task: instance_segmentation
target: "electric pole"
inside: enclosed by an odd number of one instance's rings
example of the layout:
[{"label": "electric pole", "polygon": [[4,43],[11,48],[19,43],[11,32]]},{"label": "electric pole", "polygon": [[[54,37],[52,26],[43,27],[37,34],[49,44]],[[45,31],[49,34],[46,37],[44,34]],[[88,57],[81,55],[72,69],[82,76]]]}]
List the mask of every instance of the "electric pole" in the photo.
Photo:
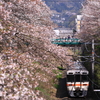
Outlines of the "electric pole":
[{"label": "electric pole", "polygon": [[[92,80],[94,80],[94,59],[95,61],[94,56],[94,40],[92,40]],[[94,84],[92,82],[92,88],[94,91]]]}]

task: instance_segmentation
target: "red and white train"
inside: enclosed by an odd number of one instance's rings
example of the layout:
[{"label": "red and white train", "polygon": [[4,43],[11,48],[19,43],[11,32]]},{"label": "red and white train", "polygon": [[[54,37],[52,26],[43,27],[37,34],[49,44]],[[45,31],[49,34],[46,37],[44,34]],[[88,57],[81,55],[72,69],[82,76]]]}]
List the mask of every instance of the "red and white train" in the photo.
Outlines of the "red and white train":
[{"label": "red and white train", "polygon": [[77,62],[73,62],[75,63],[71,65],[67,71],[67,79],[66,84],[69,96],[72,97],[85,97],[86,96],[88,91],[89,83],[88,77],[89,73],[83,65],[82,67],[82,64],[80,62],[76,61]]}]

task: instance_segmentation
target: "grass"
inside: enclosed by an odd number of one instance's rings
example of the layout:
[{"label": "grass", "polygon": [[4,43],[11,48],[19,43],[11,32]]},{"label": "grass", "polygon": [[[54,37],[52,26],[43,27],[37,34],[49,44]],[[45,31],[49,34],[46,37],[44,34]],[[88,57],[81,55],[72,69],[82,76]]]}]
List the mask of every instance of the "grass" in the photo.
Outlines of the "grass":
[{"label": "grass", "polygon": [[34,61],[33,64],[39,64],[40,66],[40,63],[36,61]]},{"label": "grass", "polygon": [[56,67],[60,70],[63,70],[63,67],[60,66]]},{"label": "grass", "polygon": [[56,69],[52,70],[53,73],[58,74],[60,72],[61,74],[62,70],[54,70]]},{"label": "grass", "polygon": [[57,70],[52,70],[53,73],[57,74]]},{"label": "grass", "polygon": [[38,91],[44,92],[44,89],[38,86],[38,87],[35,88],[35,90],[40,90]]},{"label": "grass", "polygon": [[40,94],[44,96],[46,100],[52,100],[50,98],[50,94],[47,92],[49,91],[40,86],[39,86],[34,89],[37,90],[38,90],[42,93]]},{"label": "grass", "polygon": [[43,67],[49,68],[49,66],[45,66]]},{"label": "grass", "polygon": [[62,78],[62,74],[59,74],[55,77],[58,79]]},{"label": "grass", "polygon": [[58,84],[54,84],[54,86],[57,90],[59,87],[59,85]]}]

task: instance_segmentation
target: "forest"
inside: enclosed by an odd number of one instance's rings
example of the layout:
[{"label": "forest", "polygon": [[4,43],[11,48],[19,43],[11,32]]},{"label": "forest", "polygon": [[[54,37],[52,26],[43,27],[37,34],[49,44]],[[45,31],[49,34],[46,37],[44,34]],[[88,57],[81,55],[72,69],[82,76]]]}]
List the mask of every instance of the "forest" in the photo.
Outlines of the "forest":
[{"label": "forest", "polygon": [[51,10],[47,7],[45,3],[40,0],[0,0],[0,100],[51,100],[55,100],[56,98],[55,96],[56,94],[58,83],[57,79],[61,78],[63,72],[59,71],[58,67],[66,67],[66,62],[69,63],[69,59],[67,59],[66,54],[70,54],[69,50],[66,48],[62,49],[62,48],[55,45],[51,44],[50,40],[54,34],[53,29],[55,26],[51,20],[50,18],[51,14]]}]

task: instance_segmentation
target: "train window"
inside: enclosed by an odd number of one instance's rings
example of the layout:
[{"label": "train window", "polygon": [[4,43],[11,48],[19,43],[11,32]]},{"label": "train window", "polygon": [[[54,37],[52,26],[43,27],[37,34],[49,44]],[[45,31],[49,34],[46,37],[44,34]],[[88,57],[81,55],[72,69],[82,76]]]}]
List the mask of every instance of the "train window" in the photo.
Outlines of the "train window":
[{"label": "train window", "polygon": [[74,75],[67,75],[67,81],[70,82],[74,82]]},{"label": "train window", "polygon": [[75,80],[76,82],[80,82],[80,75],[75,75]]},{"label": "train window", "polygon": [[82,81],[88,81],[88,79],[87,75],[82,75]]}]

